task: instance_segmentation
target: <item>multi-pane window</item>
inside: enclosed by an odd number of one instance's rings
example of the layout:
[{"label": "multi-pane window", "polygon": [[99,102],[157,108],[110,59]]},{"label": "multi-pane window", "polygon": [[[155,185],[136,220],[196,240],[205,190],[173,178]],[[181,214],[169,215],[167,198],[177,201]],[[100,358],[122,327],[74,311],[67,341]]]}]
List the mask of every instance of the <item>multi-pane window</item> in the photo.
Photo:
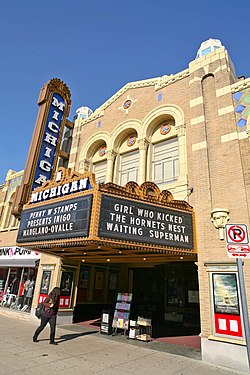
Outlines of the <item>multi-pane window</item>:
[{"label": "multi-pane window", "polygon": [[138,176],[139,156],[139,151],[137,150],[132,152],[131,152],[120,155],[119,179],[119,184],[122,186],[126,184],[127,182],[132,181],[137,182],[138,180]]},{"label": "multi-pane window", "polygon": [[105,183],[106,179],[107,165],[107,160],[106,160],[93,164],[93,172],[95,175],[96,182],[100,184],[101,183]]},{"label": "multi-pane window", "polygon": [[177,137],[153,145],[153,155],[152,159],[153,163],[153,181],[157,184],[161,184],[171,182],[177,179],[179,172],[179,162],[178,141]]}]

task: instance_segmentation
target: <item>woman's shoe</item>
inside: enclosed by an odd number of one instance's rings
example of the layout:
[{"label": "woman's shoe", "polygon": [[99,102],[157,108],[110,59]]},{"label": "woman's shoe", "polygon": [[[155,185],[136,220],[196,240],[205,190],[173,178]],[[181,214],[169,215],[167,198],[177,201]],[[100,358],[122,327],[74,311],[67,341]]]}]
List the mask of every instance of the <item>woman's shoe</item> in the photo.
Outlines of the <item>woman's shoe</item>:
[{"label": "woman's shoe", "polygon": [[54,345],[58,345],[58,343],[54,341],[50,341],[49,344]]}]

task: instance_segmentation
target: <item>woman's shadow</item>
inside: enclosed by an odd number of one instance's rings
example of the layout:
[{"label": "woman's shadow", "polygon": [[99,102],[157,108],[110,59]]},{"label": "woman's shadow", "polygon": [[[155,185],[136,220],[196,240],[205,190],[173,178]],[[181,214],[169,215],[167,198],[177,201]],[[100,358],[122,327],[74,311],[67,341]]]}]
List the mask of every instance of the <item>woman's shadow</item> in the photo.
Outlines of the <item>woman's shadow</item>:
[{"label": "woman's shadow", "polygon": [[90,332],[76,333],[61,335],[58,340],[57,338],[56,341],[58,344],[63,342],[75,339],[80,337],[89,335],[94,334],[100,332],[98,331],[88,331]]}]

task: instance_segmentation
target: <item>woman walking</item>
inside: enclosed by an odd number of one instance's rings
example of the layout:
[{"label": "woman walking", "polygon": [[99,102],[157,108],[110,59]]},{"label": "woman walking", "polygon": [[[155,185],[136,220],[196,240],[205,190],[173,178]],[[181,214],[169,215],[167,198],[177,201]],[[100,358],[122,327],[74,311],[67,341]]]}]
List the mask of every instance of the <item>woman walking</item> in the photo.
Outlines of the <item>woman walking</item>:
[{"label": "woman walking", "polygon": [[46,298],[43,303],[45,307],[45,311],[42,317],[41,316],[41,321],[40,325],[36,330],[33,337],[33,342],[38,342],[38,337],[48,323],[50,324],[50,341],[49,343],[53,345],[58,345],[55,341],[56,320],[58,311],[59,299],[60,293],[60,289],[59,287],[55,287]]}]

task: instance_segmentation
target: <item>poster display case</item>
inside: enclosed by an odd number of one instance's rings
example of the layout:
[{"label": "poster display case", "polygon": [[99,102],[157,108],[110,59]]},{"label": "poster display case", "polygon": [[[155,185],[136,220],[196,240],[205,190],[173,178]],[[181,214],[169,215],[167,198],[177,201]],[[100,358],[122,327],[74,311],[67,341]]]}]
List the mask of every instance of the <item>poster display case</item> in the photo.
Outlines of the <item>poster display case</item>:
[{"label": "poster display case", "polygon": [[132,294],[130,293],[118,293],[117,300],[115,308],[114,316],[112,324],[112,326],[114,330],[114,334],[116,334],[118,329],[123,330],[125,335],[129,327],[129,319],[131,306],[132,298]]},{"label": "poster display case", "polygon": [[59,306],[60,309],[65,308],[70,308],[71,306],[72,294],[74,282],[74,271],[68,270],[63,270],[61,275],[61,279],[60,290],[61,290]]},{"label": "poster display case", "polygon": [[243,328],[241,319],[240,302],[238,288],[237,276],[236,273],[212,273],[211,277],[212,283],[212,292],[214,312],[214,334],[220,336],[229,336],[233,338],[237,337],[239,338],[243,338]]}]

